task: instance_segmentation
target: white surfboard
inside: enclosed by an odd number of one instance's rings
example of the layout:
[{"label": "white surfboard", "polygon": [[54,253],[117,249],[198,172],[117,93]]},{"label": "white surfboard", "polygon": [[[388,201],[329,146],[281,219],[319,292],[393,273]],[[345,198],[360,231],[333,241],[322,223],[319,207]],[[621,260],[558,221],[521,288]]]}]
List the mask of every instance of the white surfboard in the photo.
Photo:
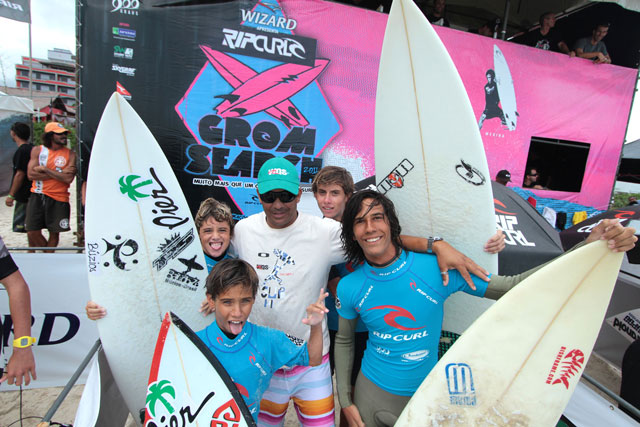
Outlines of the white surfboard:
[{"label": "white surfboard", "polygon": [[[496,226],[490,178],[483,145],[471,105],[459,75],[443,44],[423,14],[411,0],[394,0],[385,33],[379,71],[376,100],[375,140],[376,174],[377,188],[394,202],[399,215],[403,233],[409,235],[443,237],[456,248],[493,273],[497,273],[497,256],[483,252],[483,244],[496,232]],[[461,333],[493,302],[459,293],[448,300],[445,306],[444,330]]]},{"label": "white surfboard", "polygon": [[516,129],[518,116],[517,109],[514,85],[508,64],[502,52],[497,45],[494,45],[494,69],[496,77],[496,82],[501,105],[505,118],[508,129],[512,131]]},{"label": "white surfboard", "polygon": [[603,320],[623,257],[623,253],[612,253],[602,241],[585,246],[556,260],[522,282],[499,300],[462,335],[437,364],[412,398],[395,426],[499,425],[555,426],[573,391],[585,367]]},{"label": "white surfboard", "polygon": [[91,298],[107,310],[107,316],[97,322],[99,334],[115,380],[136,422],[140,422],[139,411],[144,408],[148,376],[159,327],[165,312],[174,311],[195,330],[203,329],[207,322],[197,311],[205,295],[204,286],[207,270],[199,240],[187,203],[169,164],[151,133],[130,105],[118,94],[114,92],[105,108],[95,136],[88,175],[85,232]]},{"label": "white surfboard", "polygon": [[181,419],[186,420],[185,425],[198,426],[221,426],[232,425],[238,427],[255,426],[255,422],[240,393],[227,372],[212,352],[179,317],[172,313],[166,313],[158,337],[151,370],[149,376],[149,382],[146,398],[145,426],[174,426],[183,425]]}]

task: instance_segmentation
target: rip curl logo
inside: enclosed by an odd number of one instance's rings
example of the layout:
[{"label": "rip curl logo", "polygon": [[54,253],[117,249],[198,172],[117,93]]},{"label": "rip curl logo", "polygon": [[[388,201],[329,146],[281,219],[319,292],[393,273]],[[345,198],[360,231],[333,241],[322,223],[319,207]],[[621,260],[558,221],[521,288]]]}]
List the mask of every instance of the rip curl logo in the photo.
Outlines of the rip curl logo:
[{"label": "rip curl logo", "polygon": [[438,305],[438,301],[436,300],[425,292],[420,288],[417,286],[416,282],[412,280],[409,286],[415,291],[424,297],[433,304]]},{"label": "rip curl logo", "polygon": [[266,372],[260,364],[261,363],[257,362],[255,355],[252,353],[250,353],[249,360],[250,364],[256,367],[264,377],[265,376],[268,374]]},{"label": "rip curl logo", "polygon": [[299,41],[291,37],[279,37],[268,34],[262,34],[228,28],[224,28],[222,45],[232,50],[250,50],[258,53],[272,55],[282,57],[295,57],[302,60],[306,59],[306,50],[303,44]]},{"label": "rip curl logo", "polygon": [[407,159],[403,159],[400,164],[394,168],[394,170],[385,177],[382,182],[377,185],[377,188],[380,193],[385,194],[390,190],[394,188],[402,188],[404,185],[404,178],[415,166]]},{"label": "rip curl logo", "polygon": [[[567,390],[569,387],[569,380],[570,378],[579,374],[585,362],[585,358],[584,354],[581,350],[577,349],[572,350],[566,353],[566,347],[562,346],[555,359],[546,381],[547,384],[563,384]],[[556,378],[556,373],[558,374]]]},{"label": "rip curl logo", "polygon": [[472,184],[476,186],[484,185],[486,181],[485,177],[480,173],[478,169],[474,167],[470,164],[461,159],[459,164],[455,166],[456,173],[467,182]]},{"label": "rip curl logo", "polygon": [[414,316],[407,310],[403,308],[391,305],[381,305],[383,306],[378,306],[367,309],[366,311],[378,310],[382,310],[391,309],[384,317],[384,321],[390,326],[397,329],[405,331],[419,330],[424,328],[424,326],[412,327],[404,326],[398,323],[399,319],[407,318],[414,322],[416,320]]}]

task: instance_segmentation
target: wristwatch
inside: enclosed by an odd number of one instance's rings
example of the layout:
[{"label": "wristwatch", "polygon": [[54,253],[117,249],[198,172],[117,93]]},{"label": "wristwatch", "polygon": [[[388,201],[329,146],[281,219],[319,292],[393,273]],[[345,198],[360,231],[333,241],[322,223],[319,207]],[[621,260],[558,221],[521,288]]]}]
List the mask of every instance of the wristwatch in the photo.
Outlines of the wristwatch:
[{"label": "wristwatch", "polygon": [[431,236],[427,238],[429,239],[428,240],[427,253],[433,253],[433,245],[434,243],[439,241],[443,241],[443,238],[435,236]]},{"label": "wristwatch", "polygon": [[30,346],[36,342],[36,338],[34,337],[27,336],[23,336],[13,340],[13,346],[16,348],[25,348]]}]

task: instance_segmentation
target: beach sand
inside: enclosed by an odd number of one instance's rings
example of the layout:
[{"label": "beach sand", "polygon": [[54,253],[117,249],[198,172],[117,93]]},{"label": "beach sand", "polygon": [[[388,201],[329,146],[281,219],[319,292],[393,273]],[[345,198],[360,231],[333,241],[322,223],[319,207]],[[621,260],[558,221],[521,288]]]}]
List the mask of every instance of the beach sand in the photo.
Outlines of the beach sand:
[{"label": "beach sand", "polygon": [[[51,407],[63,388],[61,387],[27,390],[23,391],[21,397],[19,391],[3,391],[7,390],[17,390],[16,386],[8,386],[3,383],[0,387],[0,426],[4,427],[20,425],[19,419],[22,412],[23,426],[36,426]],[[592,355],[586,367],[586,372],[614,392],[618,393],[620,389],[620,371],[596,355]],[[8,247],[27,247],[26,234],[13,233],[11,229],[13,210],[1,202],[0,211],[0,234]],[[76,385],[53,416],[52,421],[64,424],[72,424],[84,385]],[[72,186],[71,207],[72,216],[71,221],[72,231],[60,234],[60,247],[72,247],[77,239],[74,233],[76,229],[76,191],[75,182]],[[298,425],[294,410],[290,406],[284,426],[289,427]],[[125,427],[133,427],[135,424],[130,417]],[[340,407],[336,398],[336,408]]]}]

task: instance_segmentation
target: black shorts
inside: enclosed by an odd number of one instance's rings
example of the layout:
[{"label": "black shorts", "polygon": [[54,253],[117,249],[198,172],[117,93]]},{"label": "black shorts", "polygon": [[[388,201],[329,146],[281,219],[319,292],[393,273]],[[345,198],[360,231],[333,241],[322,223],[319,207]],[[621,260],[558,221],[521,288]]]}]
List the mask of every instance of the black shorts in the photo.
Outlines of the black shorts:
[{"label": "black shorts", "polygon": [[[354,354],[351,379],[351,385],[354,387],[360,370],[362,361],[368,338],[368,331],[363,332],[356,332],[354,339]],[[335,366],[334,354],[335,338],[338,331],[329,330],[330,338],[330,360],[331,372],[333,376]]]},{"label": "black shorts", "polygon": [[26,227],[27,231],[38,231],[45,228],[52,232],[56,232],[69,231],[70,204],[67,202],[61,202],[43,194],[32,193],[29,199],[27,207]]}]

